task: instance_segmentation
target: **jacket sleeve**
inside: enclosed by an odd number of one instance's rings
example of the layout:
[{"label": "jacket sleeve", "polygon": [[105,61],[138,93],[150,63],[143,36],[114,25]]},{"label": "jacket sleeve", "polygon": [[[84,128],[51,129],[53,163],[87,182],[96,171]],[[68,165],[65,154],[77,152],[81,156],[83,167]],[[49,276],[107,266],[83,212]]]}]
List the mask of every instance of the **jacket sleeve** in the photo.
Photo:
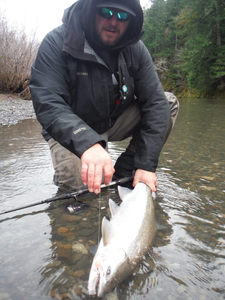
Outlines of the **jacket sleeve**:
[{"label": "jacket sleeve", "polygon": [[137,148],[134,160],[135,164],[135,168],[143,169],[148,171],[155,172],[156,168],[157,168],[159,156],[165,141],[166,136],[169,129],[171,118],[169,104],[160,81],[155,71],[152,59],[147,49],[141,41],[136,45],[138,53],[137,58],[138,64],[136,65],[135,80],[135,91],[141,112],[141,131],[139,144]]},{"label": "jacket sleeve", "polygon": [[72,99],[70,99],[70,85],[71,85],[67,63],[67,54],[62,51],[63,43],[62,33],[59,26],[59,28],[54,30],[46,36],[41,44],[35,61],[32,66],[30,82],[30,89],[34,107],[38,120],[42,126],[48,133],[48,134],[66,148],[79,157],[83,154],[83,152],[98,142],[105,146],[106,144],[100,135],[91,128],[80,118],[73,112],[70,106]]}]

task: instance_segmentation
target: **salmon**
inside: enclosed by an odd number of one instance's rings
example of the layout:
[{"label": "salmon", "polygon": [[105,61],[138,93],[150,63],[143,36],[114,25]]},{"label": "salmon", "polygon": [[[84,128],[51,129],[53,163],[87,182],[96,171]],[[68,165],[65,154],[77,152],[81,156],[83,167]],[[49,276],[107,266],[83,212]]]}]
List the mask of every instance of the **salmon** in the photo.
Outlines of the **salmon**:
[{"label": "salmon", "polygon": [[141,261],[148,251],[154,238],[157,227],[153,200],[150,188],[145,183],[138,183],[133,190],[119,186],[118,187],[119,194],[122,201],[120,205],[117,205],[113,200],[109,199],[109,206],[111,214],[111,218],[109,221],[105,216],[102,221],[102,237],[93,260],[89,276],[88,287],[89,295],[96,295],[99,297],[103,297],[107,292],[111,291],[121,282],[133,273],[134,269]]}]

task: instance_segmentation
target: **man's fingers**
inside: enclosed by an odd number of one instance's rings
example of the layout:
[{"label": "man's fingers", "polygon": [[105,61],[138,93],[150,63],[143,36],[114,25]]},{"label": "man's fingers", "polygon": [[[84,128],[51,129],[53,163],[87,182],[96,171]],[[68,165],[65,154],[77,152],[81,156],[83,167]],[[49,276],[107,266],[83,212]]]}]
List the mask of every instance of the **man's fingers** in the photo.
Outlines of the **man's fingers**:
[{"label": "man's fingers", "polygon": [[113,174],[115,171],[113,166],[111,163],[106,165],[103,171],[103,168],[101,164],[96,165],[92,164],[87,165],[86,163],[83,163],[81,169],[81,177],[84,185],[88,185],[88,188],[90,192],[95,192],[96,194],[100,193],[100,187],[102,182],[102,178],[103,172],[104,170],[104,183],[107,185],[111,182]]},{"label": "man's fingers", "polygon": [[81,159],[82,163],[81,172],[81,177],[84,184],[87,185],[90,192],[95,192],[97,195],[100,191],[100,188],[102,180],[102,175],[104,171],[105,180],[105,184],[109,184],[112,179],[113,174],[115,170],[114,169],[110,156],[105,149],[103,149],[101,145],[97,143],[98,144],[96,144],[89,148],[82,154]]},{"label": "man's fingers", "polygon": [[87,185],[88,181],[88,165],[86,163],[82,163],[81,170],[81,178],[84,185]]},{"label": "man's fingers", "polygon": [[157,184],[158,186],[156,174],[153,172],[146,171],[141,169],[137,169],[135,173],[135,176],[133,182],[133,186],[135,187],[138,182],[142,182],[149,186],[152,192],[156,192],[157,190]]},{"label": "man's fingers", "polygon": [[138,182],[141,182],[135,178],[137,177],[134,177],[133,183],[132,184],[134,188]]},{"label": "man's fingers", "polygon": [[149,183],[149,186],[152,192],[156,192],[157,190],[155,185],[151,183],[150,185]]},{"label": "man's fingers", "polygon": [[112,164],[110,163],[106,165],[105,164],[104,171],[104,183],[107,185],[111,182],[113,174],[115,171],[115,170]]},{"label": "man's fingers", "polygon": [[90,192],[93,192],[94,190],[94,185],[95,169],[95,165],[91,163],[90,163],[88,167],[88,188]]},{"label": "man's fingers", "polygon": [[94,187],[94,191],[96,194],[100,193],[100,188],[102,180],[102,165],[96,165],[95,169],[94,184],[93,189]]}]

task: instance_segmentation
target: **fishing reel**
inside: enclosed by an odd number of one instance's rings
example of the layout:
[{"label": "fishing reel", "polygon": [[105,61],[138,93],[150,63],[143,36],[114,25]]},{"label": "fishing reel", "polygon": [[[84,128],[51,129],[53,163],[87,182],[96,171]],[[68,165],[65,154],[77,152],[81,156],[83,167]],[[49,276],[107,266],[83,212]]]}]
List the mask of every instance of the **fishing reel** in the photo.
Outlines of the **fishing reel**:
[{"label": "fishing reel", "polygon": [[66,208],[66,212],[68,212],[70,214],[75,214],[83,212],[87,207],[88,205],[85,203],[73,203],[75,204],[68,205]]},{"label": "fishing reel", "polygon": [[90,207],[94,208],[98,210],[103,210],[107,208],[103,206],[104,207],[99,207],[93,206],[84,202],[77,200],[77,198],[78,197],[74,196],[75,201],[74,203],[67,206],[66,207],[66,212],[70,214],[75,214],[79,213],[84,212],[85,209],[89,207]]},{"label": "fishing reel", "polygon": [[66,207],[66,212],[70,214],[75,214],[83,212],[89,205],[87,203],[77,200],[77,198],[75,194],[74,197],[73,197],[75,201],[74,203],[67,206]]}]

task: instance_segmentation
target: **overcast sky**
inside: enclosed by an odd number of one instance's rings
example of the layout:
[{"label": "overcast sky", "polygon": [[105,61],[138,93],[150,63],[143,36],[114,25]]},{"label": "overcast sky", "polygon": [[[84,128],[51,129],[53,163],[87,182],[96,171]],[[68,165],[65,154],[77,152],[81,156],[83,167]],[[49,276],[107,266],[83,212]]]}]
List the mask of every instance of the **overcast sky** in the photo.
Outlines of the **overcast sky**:
[{"label": "overcast sky", "polygon": [[[64,10],[75,2],[75,0],[65,0],[61,1],[53,0],[40,0],[36,1],[32,0],[0,0],[1,11],[5,12],[6,17],[10,22],[16,26],[24,26],[28,34],[33,31],[35,31],[38,38],[42,40],[45,35],[51,30],[61,24],[62,15]],[[150,0],[140,0],[142,7],[149,7]]]}]

